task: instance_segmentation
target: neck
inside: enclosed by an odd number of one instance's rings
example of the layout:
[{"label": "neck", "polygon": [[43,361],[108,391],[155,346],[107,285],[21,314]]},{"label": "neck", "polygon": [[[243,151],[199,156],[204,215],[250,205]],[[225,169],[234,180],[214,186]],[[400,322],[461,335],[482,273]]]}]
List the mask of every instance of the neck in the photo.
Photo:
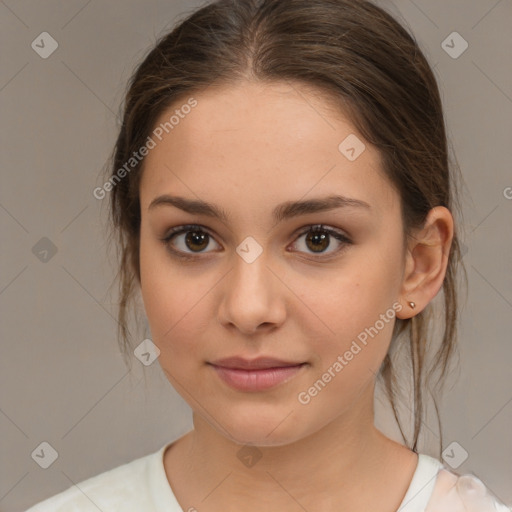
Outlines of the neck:
[{"label": "neck", "polygon": [[242,446],[221,434],[202,418],[194,414],[194,430],[182,438],[181,451],[175,450],[176,461],[180,461],[180,474],[173,474],[169,479],[173,487],[186,489],[188,482],[194,481],[195,489],[188,494],[195,497],[195,503],[184,502],[185,508],[194,507],[198,510],[250,510],[261,510],[261,503],[271,503],[273,509],[288,510],[298,510],[298,504],[308,510],[335,510],[339,511],[364,509],[369,504],[379,503],[379,493],[368,493],[369,488],[376,490],[376,482],[383,482],[382,494],[386,486],[397,483],[396,471],[386,480],[390,462],[397,463],[397,453],[400,452],[400,462],[405,463],[404,452],[408,452],[408,472],[396,497],[389,499],[398,506],[411,478],[415,465],[411,459],[412,452],[384,436],[374,425],[373,408],[373,388],[369,390],[356,409],[335,419],[320,430],[304,438],[280,446],[246,447],[240,452]]}]

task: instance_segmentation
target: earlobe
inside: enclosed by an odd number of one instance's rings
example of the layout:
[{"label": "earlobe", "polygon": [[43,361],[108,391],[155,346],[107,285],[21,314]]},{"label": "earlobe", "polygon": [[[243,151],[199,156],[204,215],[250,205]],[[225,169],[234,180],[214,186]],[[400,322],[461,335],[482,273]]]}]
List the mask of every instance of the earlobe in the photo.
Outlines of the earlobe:
[{"label": "earlobe", "polygon": [[453,218],[447,207],[439,206],[430,210],[423,227],[413,233],[408,243],[405,261],[405,269],[402,284],[400,302],[409,305],[397,313],[397,317],[404,319],[411,317],[422,311],[437,294],[442,287],[447,267],[453,235]]}]

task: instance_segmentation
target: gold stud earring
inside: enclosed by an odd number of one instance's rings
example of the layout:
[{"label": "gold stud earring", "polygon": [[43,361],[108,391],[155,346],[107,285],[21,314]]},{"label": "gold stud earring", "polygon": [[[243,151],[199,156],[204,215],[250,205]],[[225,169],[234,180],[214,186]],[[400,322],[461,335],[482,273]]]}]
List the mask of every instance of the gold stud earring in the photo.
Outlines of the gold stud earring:
[{"label": "gold stud earring", "polygon": [[415,304],[414,302],[409,302],[410,307],[413,309],[414,309],[416,305]]}]

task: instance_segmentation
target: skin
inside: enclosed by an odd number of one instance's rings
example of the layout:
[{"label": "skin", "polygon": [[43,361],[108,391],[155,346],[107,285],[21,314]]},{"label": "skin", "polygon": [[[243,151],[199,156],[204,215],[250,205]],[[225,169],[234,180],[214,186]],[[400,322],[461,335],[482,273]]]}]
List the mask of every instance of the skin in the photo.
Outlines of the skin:
[{"label": "skin", "polygon": [[[183,510],[260,512],[262,504],[282,511],[396,511],[406,492],[417,464],[417,454],[388,438],[374,426],[373,400],[376,375],[389,346],[395,319],[390,320],[306,406],[298,402],[298,394],[309,389],[365,329],[373,325],[395,302],[403,306],[396,316],[406,319],[420,312],[439,291],[443,283],[453,231],[453,217],[444,206],[430,211],[425,225],[404,250],[399,195],[381,171],[379,153],[370,143],[355,161],[349,161],[337,147],[351,133],[363,140],[347,117],[335,110],[326,98],[303,85],[286,83],[265,84],[249,82],[208,89],[194,96],[199,104],[147,155],[140,185],[141,217],[140,244],[141,291],[154,342],[160,350],[159,362],[170,382],[193,409],[194,429],[167,449],[163,460],[167,477]],[[252,359],[263,355],[309,363],[291,379],[265,392],[241,392],[228,387],[206,362],[237,355]],[[294,217],[275,224],[270,211],[281,202],[326,197],[334,192],[369,203],[370,209],[348,207]],[[169,204],[148,208],[152,200],[163,194],[204,200],[219,206],[229,215],[228,222],[183,211]],[[162,240],[171,228],[191,223],[203,226],[211,236],[207,248],[186,245],[184,233],[167,243],[188,254],[196,254],[196,260],[186,261],[173,256]],[[318,254],[300,233],[316,223],[343,232],[353,243],[344,245],[331,236],[325,252]],[[235,250],[250,235],[263,251],[250,265]],[[244,466],[237,454],[243,444],[262,457],[251,467]],[[161,122],[169,119],[177,104],[161,115]],[[407,305],[410,300],[417,304],[414,310]]]}]

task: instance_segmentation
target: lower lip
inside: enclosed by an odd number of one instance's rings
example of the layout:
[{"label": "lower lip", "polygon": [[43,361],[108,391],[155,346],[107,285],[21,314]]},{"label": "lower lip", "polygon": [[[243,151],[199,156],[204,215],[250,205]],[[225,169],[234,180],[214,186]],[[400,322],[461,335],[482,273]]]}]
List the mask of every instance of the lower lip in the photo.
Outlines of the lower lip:
[{"label": "lower lip", "polygon": [[240,391],[255,392],[269,389],[288,380],[299,372],[306,364],[302,364],[297,366],[252,370],[233,369],[212,365],[219,377],[227,384],[231,387]]}]

